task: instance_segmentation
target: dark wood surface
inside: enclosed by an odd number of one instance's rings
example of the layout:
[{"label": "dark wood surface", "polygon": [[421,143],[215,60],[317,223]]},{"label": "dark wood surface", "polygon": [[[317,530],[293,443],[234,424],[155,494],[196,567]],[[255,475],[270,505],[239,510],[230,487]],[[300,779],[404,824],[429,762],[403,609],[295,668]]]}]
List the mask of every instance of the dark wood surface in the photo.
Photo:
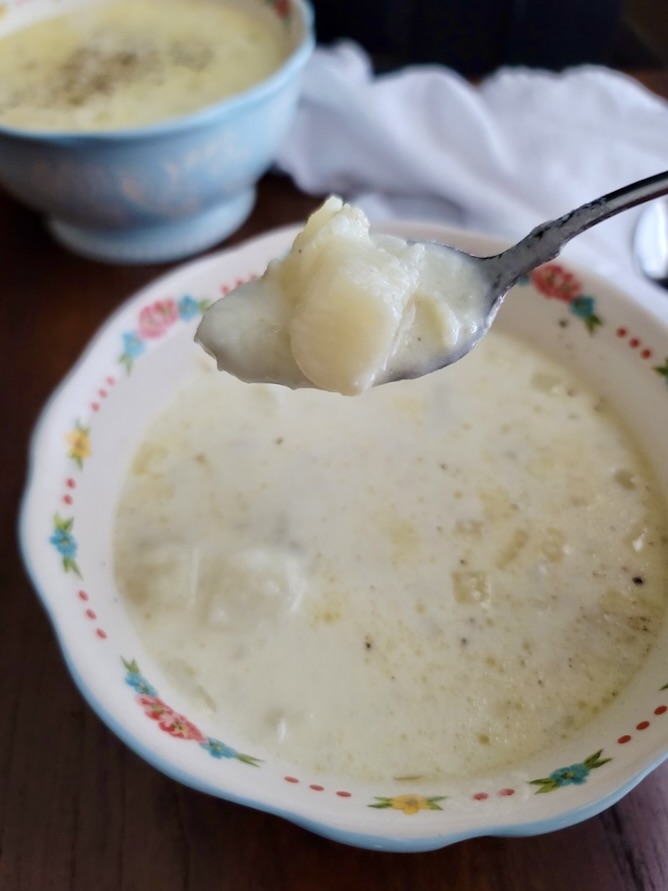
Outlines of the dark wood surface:
[{"label": "dark wood surface", "polygon": [[[515,839],[481,838],[428,854],[384,854],[352,849],[320,838],[279,819],[194,792],[159,774],[122,745],[85,705],[68,674],[47,621],[21,565],[16,538],[16,514],[25,476],[27,439],[42,405],[99,325],[121,301],[168,267],[113,267],[82,260],[55,245],[36,216],[0,193],[2,413],[0,460],[2,558],[0,562],[0,891],[206,891],[210,889],[310,891],[436,889],[474,891],[666,891],[668,887],[668,764],[658,769],[616,806],[580,825],[539,837]],[[288,181],[271,175],[261,183],[258,203],[251,218],[230,244],[277,225],[300,221],[318,202],[297,192]],[[668,75],[660,72],[641,78],[656,91],[668,96]]]}]

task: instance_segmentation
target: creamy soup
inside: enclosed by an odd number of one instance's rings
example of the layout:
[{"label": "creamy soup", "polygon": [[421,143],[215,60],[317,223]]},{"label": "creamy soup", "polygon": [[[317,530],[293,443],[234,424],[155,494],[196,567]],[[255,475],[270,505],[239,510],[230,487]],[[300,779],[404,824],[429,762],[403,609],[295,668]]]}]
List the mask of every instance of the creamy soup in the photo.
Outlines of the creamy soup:
[{"label": "creamy soup", "polygon": [[243,284],[207,310],[196,334],[200,343],[217,361],[219,367],[246,381],[278,383],[295,388],[309,386],[353,396],[377,384],[427,373],[443,365],[442,357],[458,352],[478,333],[485,314],[484,297],[487,288],[475,265],[466,254],[444,246],[410,243],[398,237],[369,233],[369,222],[361,210],[332,195],[310,218],[285,257],[271,262],[262,278]]},{"label": "creamy soup", "polygon": [[413,381],[375,388],[352,400],[322,391],[249,384],[204,368],[151,425],[129,471],[118,507],[114,570],[142,640],[188,700],[190,716],[215,734],[263,758],[277,756],[306,769],[372,779],[465,775],[507,766],[569,735],[614,700],[636,672],[656,638],[664,611],[667,573],[666,519],[653,476],[627,431],[602,399],[568,370],[506,334],[494,330],[472,354],[448,369]]},{"label": "creamy soup", "polygon": [[196,111],[256,84],[274,72],[289,54],[287,36],[272,16],[251,13],[231,3],[206,0],[109,0],[23,28],[0,40],[0,124],[35,130],[68,131],[112,130],[150,124]]}]

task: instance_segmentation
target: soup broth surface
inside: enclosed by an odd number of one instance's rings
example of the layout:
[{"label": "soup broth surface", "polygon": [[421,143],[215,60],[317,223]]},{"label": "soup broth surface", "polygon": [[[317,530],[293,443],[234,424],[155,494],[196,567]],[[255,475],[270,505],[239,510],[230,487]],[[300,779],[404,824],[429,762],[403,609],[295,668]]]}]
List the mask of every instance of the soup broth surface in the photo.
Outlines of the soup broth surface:
[{"label": "soup broth surface", "polygon": [[142,639],[192,705],[189,717],[261,757],[279,756],[305,769],[373,780],[474,774],[511,765],[571,734],[612,701],[635,674],[656,638],[664,612],[667,571],[666,517],[653,475],[626,428],[601,398],[568,369],[496,329],[465,360],[429,376],[373,389],[354,399],[325,392],[246,383],[204,368],[151,425],[131,467],[118,508],[115,548],[116,577]]},{"label": "soup broth surface", "polygon": [[0,124],[32,130],[57,131],[101,131],[147,125],[194,112],[244,90],[271,75],[290,53],[286,35],[271,15],[254,14],[231,3],[214,0],[106,0],[100,3],[29,26],[0,39]]}]

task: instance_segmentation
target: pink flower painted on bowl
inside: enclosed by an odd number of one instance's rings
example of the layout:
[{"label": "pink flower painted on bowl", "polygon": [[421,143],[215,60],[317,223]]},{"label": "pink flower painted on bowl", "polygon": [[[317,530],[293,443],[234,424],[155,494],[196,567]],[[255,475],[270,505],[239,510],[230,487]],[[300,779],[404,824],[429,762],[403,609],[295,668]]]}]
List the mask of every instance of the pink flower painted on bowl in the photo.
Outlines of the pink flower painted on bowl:
[{"label": "pink flower painted on bowl", "polygon": [[123,350],[118,360],[125,368],[128,374],[132,371],[135,361],[144,354],[147,348],[147,341],[160,339],[179,319],[184,322],[188,322],[196,318],[204,312],[211,302],[208,298],[198,299],[187,293],[177,301],[171,298],[156,301],[141,309],[137,318],[137,329],[123,332],[121,336]]},{"label": "pink flower painted on bowl", "polygon": [[152,719],[157,721],[160,728],[171,735],[183,739],[193,740],[203,742],[206,738],[196,726],[183,716],[175,712],[157,696],[149,695],[141,695],[137,699],[143,707],[146,715]]},{"label": "pink flower painted on bowl", "polygon": [[207,739],[202,732],[191,722],[183,716],[171,712],[169,716],[165,715],[159,721],[159,727],[165,732],[172,736],[186,740],[193,740],[202,743]]},{"label": "pink flower painted on bowl", "polygon": [[158,697],[153,695],[139,695],[138,700],[144,709],[146,715],[154,720],[160,720],[163,715],[172,713],[171,708]]},{"label": "pink flower painted on bowl", "polygon": [[163,300],[159,300],[150,305],[143,308],[139,314],[138,323],[139,334],[141,338],[152,339],[160,338],[179,318],[179,309],[176,301],[170,298]]},{"label": "pink flower painted on bowl", "polygon": [[582,287],[576,276],[557,263],[549,263],[536,268],[530,275],[530,281],[538,291],[546,297],[560,300],[569,303],[578,298],[582,292]]},{"label": "pink flower painted on bowl", "polygon": [[220,740],[204,735],[198,727],[182,715],[176,712],[159,697],[156,690],[143,675],[135,659],[129,660],[121,658],[125,671],[125,683],[138,693],[136,699],[148,717],[156,722],[161,730],[178,739],[196,741],[204,751],[217,760],[232,759],[247,765],[259,767],[262,759],[238,751]]},{"label": "pink flower painted on bowl", "polygon": [[522,276],[518,281],[519,285],[532,284],[540,294],[548,299],[556,299],[567,304],[570,312],[583,321],[588,332],[592,334],[604,323],[596,311],[597,302],[595,297],[583,294],[583,289],[582,285],[575,275],[559,264],[553,263],[547,263],[534,270],[527,276]]}]

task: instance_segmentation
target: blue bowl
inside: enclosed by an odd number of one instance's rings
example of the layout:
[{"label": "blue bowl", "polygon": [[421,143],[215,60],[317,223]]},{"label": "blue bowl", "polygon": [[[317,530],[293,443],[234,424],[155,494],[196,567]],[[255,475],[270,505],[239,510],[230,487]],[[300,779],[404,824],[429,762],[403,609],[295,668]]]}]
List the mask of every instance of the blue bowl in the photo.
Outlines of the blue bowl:
[{"label": "blue bowl", "polygon": [[[146,127],[113,131],[74,133],[26,131],[0,125],[0,183],[12,196],[43,214],[54,237],[74,251],[91,258],[120,263],[154,263],[180,259],[206,249],[233,233],[249,215],[254,203],[256,182],[269,166],[293,118],[299,96],[302,71],[314,47],[312,9],[302,0],[284,2],[248,0],[249,5],[270,6],[288,30],[292,51],[284,63],[272,76],[246,91],[197,112]],[[30,23],[53,13],[53,4],[45,0],[32,4]],[[0,33],[12,31],[12,11],[21,16],[22,7],[8,7]]]}]

